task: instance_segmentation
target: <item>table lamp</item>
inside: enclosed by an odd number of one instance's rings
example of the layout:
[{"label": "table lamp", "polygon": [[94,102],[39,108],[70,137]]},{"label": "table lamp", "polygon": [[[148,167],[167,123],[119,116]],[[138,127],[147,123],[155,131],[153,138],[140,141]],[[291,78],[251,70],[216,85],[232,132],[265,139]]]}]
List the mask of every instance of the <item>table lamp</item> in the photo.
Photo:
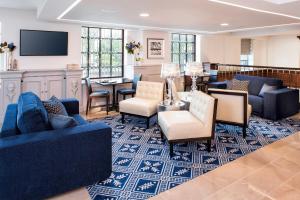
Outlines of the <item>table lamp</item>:
[{"label": "table lamp", "polygon": [[197,63],[196,62],[192,63],[187,63],[185,70],[185,74],[191,76],[192,82],[192,88],[191,86],[192,92],[193,92],[197,90],[197,86],[196,84],[197,78],[203,74],[203,67],[201,63]]},{"label": "table lamp", "polygon": [[169,103],[171,106],[174,102],[173,93],[172,89],[173,89],[172,85],[175,78],[180,76],[180,69],[178,64],[169,63],[167,64],[163,64],[161,70],[161,78],[166,79],[167,79],[168,87],[168,91]]}]

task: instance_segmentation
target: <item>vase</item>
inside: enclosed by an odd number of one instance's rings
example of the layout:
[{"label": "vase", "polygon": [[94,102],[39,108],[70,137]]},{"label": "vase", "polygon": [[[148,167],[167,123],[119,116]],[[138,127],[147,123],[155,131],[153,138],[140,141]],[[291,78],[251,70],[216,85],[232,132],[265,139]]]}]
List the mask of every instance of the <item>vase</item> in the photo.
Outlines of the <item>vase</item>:
[{"label": "vase", "polygon": [[12,71],[14,69],[13,64],[13,54],[14,53],[10,52],[8,54],[8,67],[7,71]]},{"label": "vase", "polygon": [[4,71],[4,53],[0,53],[0,71]]}]

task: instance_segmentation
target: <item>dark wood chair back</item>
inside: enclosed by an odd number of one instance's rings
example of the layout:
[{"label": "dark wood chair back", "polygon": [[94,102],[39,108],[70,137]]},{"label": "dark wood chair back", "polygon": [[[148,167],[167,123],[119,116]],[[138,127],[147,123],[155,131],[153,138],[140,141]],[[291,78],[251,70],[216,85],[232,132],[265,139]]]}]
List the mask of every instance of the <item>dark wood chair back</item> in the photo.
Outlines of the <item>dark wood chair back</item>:
[{"label": "dark wood chair back", "polygon": [[92,87],[91,83],[90,78],[85,78],[85,82],[87,87],[87,95],[89,96],[93,91],[92,92]]}]

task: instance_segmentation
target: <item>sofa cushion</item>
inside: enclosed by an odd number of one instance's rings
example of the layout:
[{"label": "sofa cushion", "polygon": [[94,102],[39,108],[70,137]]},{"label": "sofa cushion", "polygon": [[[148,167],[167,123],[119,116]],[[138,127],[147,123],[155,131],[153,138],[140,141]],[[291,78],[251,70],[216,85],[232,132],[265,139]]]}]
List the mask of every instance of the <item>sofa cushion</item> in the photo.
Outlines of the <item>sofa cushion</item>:
[{"label": "sofa cushion", "polygon": [[48,115],[46,110],[38,96],[31,92],[27,92],[21,94],[18,101],[17,125],[21,133],[29,133],[47,130],[49,130],[50,126],[49,127]]},{"label": "sofa cushion", "polygon": [[68,116],[68,114],[63,104],[54,96],[52,96],[48,101],[44,101],[43,104],[46,109],[49,115],[50,114],[54,114]]},{"label": "sofa cushion", "polygon": [[187,111],[167,111],[165,112],[159,112],[158,115],[158,122],[163,132],[168,139],[169,140],[185,139],[192,138],[209,137],[211,136],[211,132],[202,130],[205,129],[205,124],[201,122],[198,118],[191,113]]},{"label": "sofa cushion", "polygon": [[264,104],[264,99],[261,97],[253,95],[249,95],[248,97],[249,99],[249,103],[252,107],[252,112],[257,115],[262,116],[263,112]]},{"label": "sofa cushion", "polygon": [[151,99],[141,98],[136,97],[128,99],[119,102],[119,110],[120,112],[132,114],[142,116],[149,117],[156,113],[157,111],[157,106],[160,101]]},{"label": "sofa cushion", "polygon": [[71,115],[71,117],[73,117],[76,121],[78,124],[79,125],[83,125],[88,123],[85,119],[84,120],[80,114],[74,114],[76,115]]},{"label": "sofa cushion", "polygon": [[233,78],[232,83],[231,89],[233,90],[248,91],[249,83],[249,81],[242,81],[235,79],[234,80]]},{"label": "sofa cushion", "polygon": [[72,117],[63,115],[55,114],[51,114],[50,112],[49,116],[49,120],[51,125],[54,130],[58,129],[62,129],[76,126],[78,125],[77,121]]},{"label": "sofa cushion", "polygon": [[267,92],[272,91],[278,89],[278,86],[274,86],[266,84],[264,84],[258,96],[264,97],[264,93]]},{"label": "sofa cushion", "polygon": [[250,76],[238,74],[238,75],[235,76],[235,79],[242,80],[248,80],[250,81],[249,85],[249,89],[248,91],[250,95],[254,95],[258,96],[261,89],[265,83],[269,85],[276,86],[279,88],[282,88],[283,86],[283,82],[279,79],[264,77],[254,76]]}]

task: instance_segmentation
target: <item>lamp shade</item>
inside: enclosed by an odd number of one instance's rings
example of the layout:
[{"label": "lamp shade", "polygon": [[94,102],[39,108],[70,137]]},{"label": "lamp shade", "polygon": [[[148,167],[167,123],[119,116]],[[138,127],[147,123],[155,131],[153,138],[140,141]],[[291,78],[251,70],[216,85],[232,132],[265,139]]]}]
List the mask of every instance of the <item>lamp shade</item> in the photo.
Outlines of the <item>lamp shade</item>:
[{"label": "lamp shade", "polygon": [[203,74],[203,67],[201,63],[187,63],[185,70],[185,74],[187,75],[194,76],[198,76],[202,74]]},{"label": "lamp shade", "polygon": [[180,76],[180,69],[178,64],[169,63],[167,64],[163,64],[161,70],[161,78],[165,78],[176,77]]}]

